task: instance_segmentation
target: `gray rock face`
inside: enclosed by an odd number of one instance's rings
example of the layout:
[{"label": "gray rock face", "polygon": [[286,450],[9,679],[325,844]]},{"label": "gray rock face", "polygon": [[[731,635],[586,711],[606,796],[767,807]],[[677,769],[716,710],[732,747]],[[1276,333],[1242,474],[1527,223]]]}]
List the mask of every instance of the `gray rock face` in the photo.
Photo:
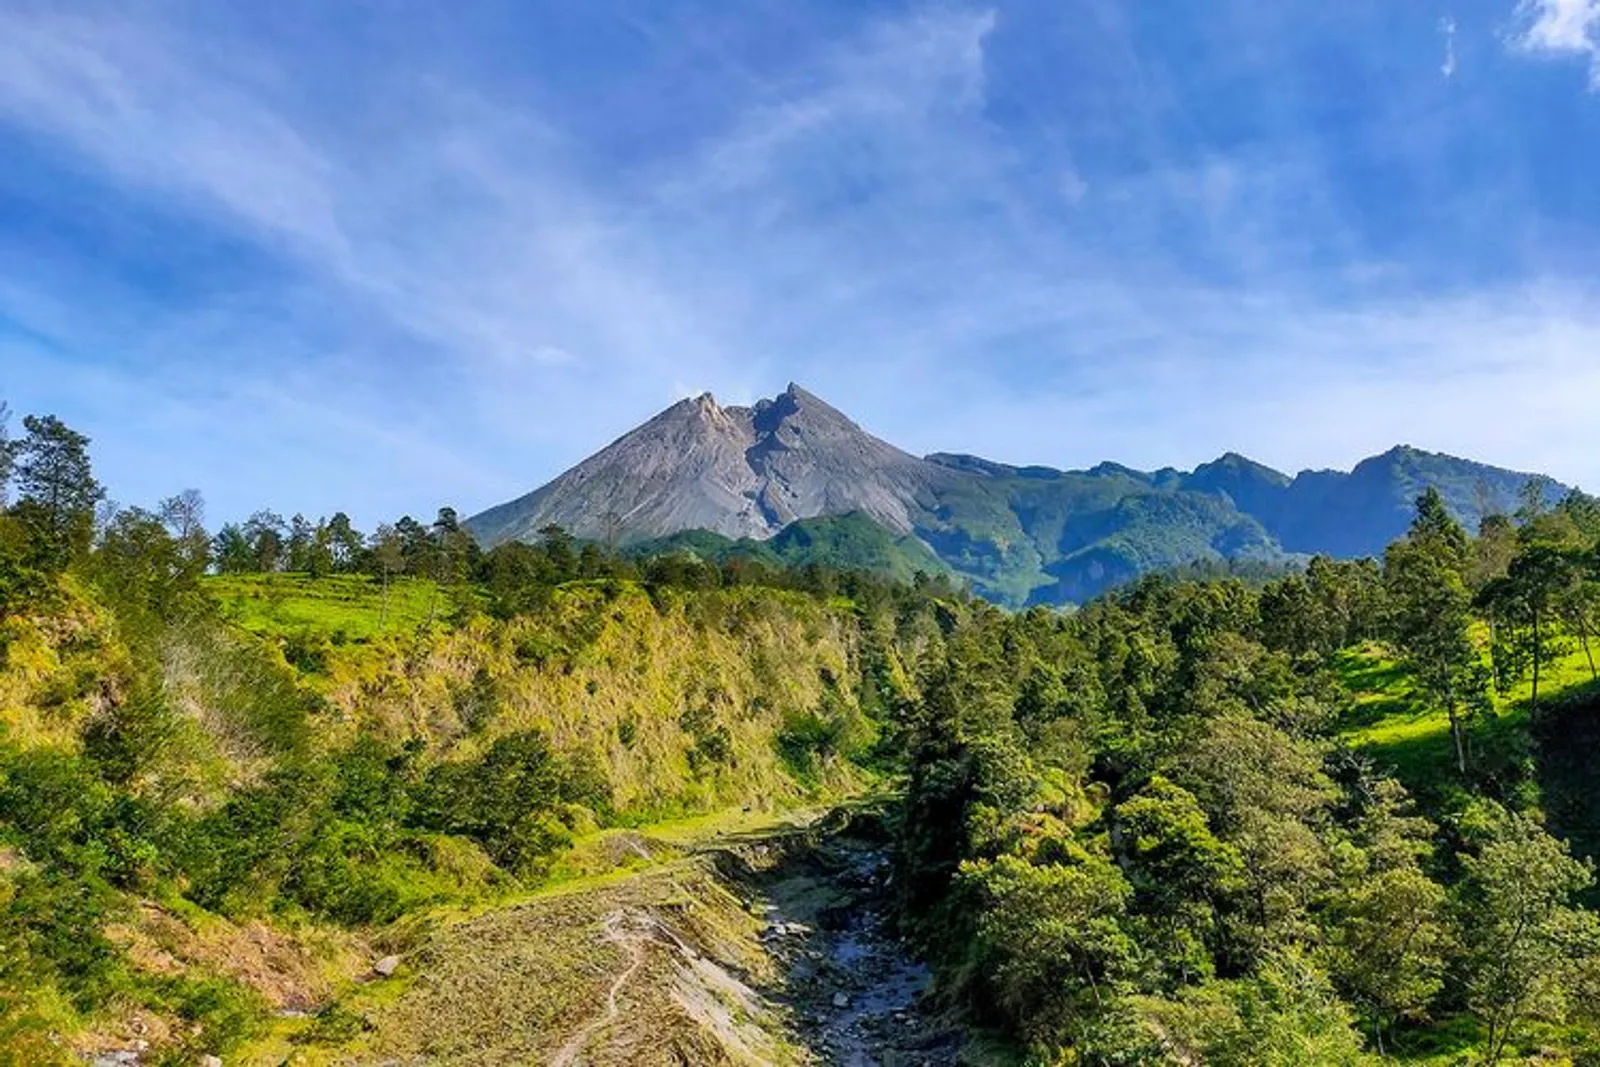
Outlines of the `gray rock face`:
[{"label": "gray rock face", "polygon": [[949,469],[908,454],[871,435],[840,412],[792,383],[783,394],[748,407],[720,407],[710,394],[681,401],[534,492],[472,518],[468,525],[484,544],[531,538],[544,526],[556,524],[582,539],[637,541],[690,529],[706,529],[731,537],[769,538],[796,519],[861,511],[900,534],[913,530],[918,503],[958,476]]}]

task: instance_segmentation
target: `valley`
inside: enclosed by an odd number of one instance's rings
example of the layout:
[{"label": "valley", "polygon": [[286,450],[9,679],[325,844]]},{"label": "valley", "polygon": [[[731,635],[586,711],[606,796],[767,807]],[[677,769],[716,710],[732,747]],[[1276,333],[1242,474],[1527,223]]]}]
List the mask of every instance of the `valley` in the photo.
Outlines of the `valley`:
[{"label": "valley", "polygon": [[[1316,557],[1281,574],[1146,574],[1069,610],[1004,610],[945,575],[603,546],[553,528],[484,549],[449,509],[361,534],[346,518],[199,526],[192,499],[90,519],[95,487],[80,438],[34,420],[22,454],[42,458],[0,527],[0,1064],[115,1067],[697,1063],[1011,1067],[1042,1062],[1205,1064],[1230,1067],[1582,1063],[1600,1041],[1595,706],[1600,697],[1600,503],[1576,491],[1549,505],[1539,484],[1470,533],[1431,487],[1381,558]],[[862,532],[838,522],[810,543],[841,550]]]}]

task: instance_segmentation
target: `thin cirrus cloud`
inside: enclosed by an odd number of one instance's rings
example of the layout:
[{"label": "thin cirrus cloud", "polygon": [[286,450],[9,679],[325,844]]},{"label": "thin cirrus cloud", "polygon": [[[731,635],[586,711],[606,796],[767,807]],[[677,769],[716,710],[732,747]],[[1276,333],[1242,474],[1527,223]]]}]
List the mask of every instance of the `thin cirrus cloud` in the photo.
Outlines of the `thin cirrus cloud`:
[{"label": "thin cirrus cloud", "polygon": [[[356,4],[339,20],[317,5],[16,6],[0,20],[0,222],[0,391],[18,410],[54,410],[95,436],[105,480],[130,502],[199,484],[219,517],[255,509],[350,511],[367,523],[448,502],[469,511],[533,487],[691,388],[743,403],[798,379],[900,445],[1063,465],[1196,463],[1233,448],[1281,467],[1344,465],[1402,440],[1600,485],[1600,441],[1587,397],[1600,396],[1594,248],[1600,198],[1583,179],[1597,160],[1570,149],[1595,127],[1594,98],[1526,59],[1552,52],[1594,58],[1594,8],[1571,0],[1465,3],[1444,16],[1379,4],[1262,6],[1233,0],[1205,12],[1157,17],[1108,0],[945,5],[608,0],[567,10],[473,2],[445,21]],[[1531,105],[1550,121],[1524,126]]]}]

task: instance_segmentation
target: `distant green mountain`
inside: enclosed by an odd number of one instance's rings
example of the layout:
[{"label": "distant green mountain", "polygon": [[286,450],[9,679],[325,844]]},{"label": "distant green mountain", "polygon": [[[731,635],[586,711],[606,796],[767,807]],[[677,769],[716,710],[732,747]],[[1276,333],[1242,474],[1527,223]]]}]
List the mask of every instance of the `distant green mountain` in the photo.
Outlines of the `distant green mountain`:
[{"label": "distant green mountain", "polygon": [[768,540],[735,539],[705,530],[687,531],[631,545],[630,550],[643,557],[686,551],[700,558],[721,563],[738,557],[778,568],[794,568],[814,564],[842,570],[862,570],[882,573],[908,583],[919,571],[931,575],[959,576],[916,536],[897,534],[861,512],[797,520]]},{"label": "distant green mountain", "polygon": [[[545,525],[560,525],[579,537],[620,541],[644,551],[688,550],[711,560],[742,556],[778,565],[822,564],[878,570],[904,578],[918,571],[954,573],[985,597],[1007,606],[1077,602],[1145,573],[1197,564],[1282,564],[1313,553],[1352,557],[1379,554],[1408,524],[1415,499],[1428,485],[1439,489],[1458,518],[1474,527],[1486,512],[1510,510],[1531,475],[1402,446],[1363,461],[1350,472],[1308,471],[1292,477],[1232,452],[1188,472],[1167,468],[1148,473],[1107,461],[1082,472],[1003,464],[971,455],[940,453],[918,458],[880,440],[810,393],[792,384],[783,394],[748,407],[721,407],[709,394],[680,402],[534,492],[469,519],[469,527],[484,544],[535,537]],[[1544,491],[1553,500],[1567,490],[1551,481]]]}]

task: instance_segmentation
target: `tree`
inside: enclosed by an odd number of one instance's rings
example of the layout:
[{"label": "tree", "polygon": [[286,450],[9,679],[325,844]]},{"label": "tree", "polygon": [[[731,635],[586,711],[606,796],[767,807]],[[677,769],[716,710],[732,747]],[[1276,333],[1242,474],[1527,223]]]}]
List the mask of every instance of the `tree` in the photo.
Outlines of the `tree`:
[{"label": "tree", "polygon": [[10,440],[9,432],[10,408],[6,403],[0,401],[0,511],[4,510],[8,500],[8,491],[13,467],[15,443]]},{"label": "tree", "polygon": [[391,528],[398,539],[400,550],[404,558],[404,570],[414,576],[425,577],[434,573],[436,548],[427,528],[407,514],[401,517]]},{"label": "tree", "polygon": [[307,574],[315,578],[322,572],[317,555],[316,525],[299,512],[290,519],[286,549],[288,570]]},{"label": "tree", "polygon": [[1480,524],[1477,537],[1473,544],[1472,562],[1469,568],[1469,585],[1475,592],[1480,591],[1492,581],[1505,575],[1517,548],[1517,530],[1511,519],[1503,514],[1492,514],[1485,517]]},{"label": "tree", "polygon": [[1555,624],[1558,608],[1568,603],[1579,584],[1580,573],[1573,554],[1558,545],[1542,541],[1534,541],[1523,545],[1508,567],[1507,574],[1486,586],[1479,599],[1497,618],[1497,630],[1507,627],[1520,628],[1521,633],[1506,636],[1523,638],[1532,669],[1531,709],[1538,710],[1542,668],[1559,650],[1559,633]]},{"label": "tree", "polygon": [[1465,583],[1469,544],[1465,531],[1449,516],[1437,491],[1430,488],[1418,501],[1417,516],[1407,537],[1391,545],[1385,553],[1384,576],[1389,606],[1389,633],[1391,642],[1413,672],[1420,694],[1447,713],[1459,772],[1464,775],[1468,766],[1464,726],[1469,717],[1486,706],[1488,677],[1471,634],[1473,601]]},{"label": "tree", "polygon": [[576,576],[577,564],[577,554],[574,538],[560,525],[550,524],[538,530],[541,546],[549,560],[557,582],[566,581]]},{"label": "tree", "polygon": [[242,574],[252,572],[256,566],[256,556],[244,529],[237,523],[228,523],[221,528],[213,539],[211,549],[218,571],[223,574]]},{"label": "tree", "polygon": [[243,525],[242,531],[251,551],[254,569],[262,574],[281,570],[285,562],[285,548],[286,528],[283,517],[269,510],[262,510],[251,515]]},{"label": "tree", "polygon": [[1518,506],[1515,516],[1519,523],[1526,525],[1545,515],[1550,511],[1549,503],[1553,481],[1545,475],[1536,475],[1527,479],[1520,488],[1518,495]]},{"label": "tree", "polygon": [[30,531],[40,559],[49,569],[61,570],[72,559],[86,552],[93,533],[96,505],[104,496],[104,489],[94,477],[88,451],[89,438],[67,427],[56,416],[27,416],[23,422],[28,435],[14,445],[8,445],[8,451],[15,456],[15,474],[20,498],[12,510]]},{"label": "tree", "polygon": [[1219,963],[1241,971],[1260,959],[1269,948],[1313,935],[1311,907],[1333,880],[1332,856],[1315,826],[1326,817],[1336,792],[1314,744],[1294,737],[1267,722],[1236,715],[1220,715],[1204,722],[1180,744],[1171,761],[1170,778],[1191,792],[1200,803],[1217,838],[1237,850],[1243,861],[1243,885],[1225,918]]},{"label": "tree", "polygon": [[348,515],[341,511],[334,514],[326,525],[328,550],[331,556],[334,568],[342,574],[356,569],[365,549],[365,540],[362,534],[356,530]]},{"label": "tree", "polygon": [[1600,680],[1600,670],[1597,666],[1592,639],[1600,622],[1600,553],[1593,551],[1573,550],[1567,555],[1571,579],[1559,592],[1555,605],[1558,616],[1566,629],[1577,634],[1593,680]]},{"label": "tree", "polygon": [[1219,916],[1229,898],[1245,888],[1243,859],[1235,848],[1218,840],[1208,825],[1205,813],[1193,794],[1157,775],[1138,794],[1114,809],[1111,818],[1111,839],[1123,871],[1134,888],[1137,909],[1152,920],[1151,926],[1160,939],[1162,963],[1180,982],[1189,983],[1206,974],[1190,968],[1187,961],[1196,957],[1209,965],[1210,954],[1193,951],[1198,948],[1215,948]]},{"label": "tree", "polygon": [[437,553],[437,568],[435,576],[443,584],[454,584],[464,580],[475,570],[478,559],[478,547],[472,536],[461,524],[456,511],[449,507],[442,507],[438,511],[431,530]]},{"label": "tree", "polygon": [[403,537],[396,527],[388,524],[380,524],[370,539],[369,557],[380,578],[382,586],[382,605],[380,611],[380,632],[386,628],[391,580],[393,575],[403,572],[406,568],[405,544]]},{"label": "tree", "polygon": [[1474,855],[1462,859],[1465,874],[1460,897],[1468,956],[1467,1002],[1488,1027],[1487,1064],[1498,1063],[1512,1035],[1531,1018],[1540,1017],[1559,1022],[1568,1014],[1574,981],[1600,943],[1594,914],[1571,906],[1572,897],[1594,883],[1589,867],[1571,856],[1565,843],[1551,836],[1531,817],[1517,813],[1501,814],[1488,842]]},{"label": "tree", "polygon": [[1430,485],[1417,500],[1415,516],[1406,538],[1414,542],[1425,543],[1447,556],[1457,571],[1464,570],[1468,555],[1469,539],[1465,530],[1453,517],[1438,490]]},{"label": "tree", "polygon": [[178,552],[186,570],[196,576],[202,574],[210,563],[212,542],[204,527],[205,505],[201,493],[195,489],[187,489],[176,495],[163,500],[158,507],[158,514],[176,543]]},{"label": "tree", "polygon": [[1331,895],[1322,919],[1325,932],[1319,958],[1340,990],[1360,1010],[1382,1052],[1386,1033],[1402,1018],[1422,1019],[1433,997],[1440,991],[1453,943],[1445,889],[1428,877],[1421,864],[1430,852],[1434,826],[1428,820],[1406,813],[1407,797],[1403,788],[1391,779],[1361,776],[1350,793],[1355,806],[1346,849],[1341,851],[1341,884]]},{"label": "tree", "polygon": [[958,890],[981,904],[973,953],[977,969],[998,1005],[1033,1040],[1048,1047],[1081,1044],[1102,1015],[1117,1002],[1137,948],[1119,924],[1132,892],[1115,865],[1078,847],[1065,857],[1071,862],[1034,865],[1014,856],[962,864]]},{"label": "tree", "polygon": [[[1178,1000],[1155,1005],[1155,1012],[1171,1044],[1189,1054],[1162,1061],[1202,1063],[1210,1067],[1354,1067],[1367,1062],[1349,1008],[1339,999],[1328,979],[1303,953],[1291,946],[1273,947],[1254,976],[1229,981],[1213,982],[1184,991]],[[1132,1062],[1156,1062],[1150,1057]]]},{"label": "tree", "polygon": [[93,559],[93,571],[101,587],[107,589],[119,604],[163,618],[170,617],[186,595],[194,592],[204,567],[203,558],[199,566],[189,553],[193,547],[174,537],[160,516],[140,508],[130,508],[118,512],[108,525]]}]

